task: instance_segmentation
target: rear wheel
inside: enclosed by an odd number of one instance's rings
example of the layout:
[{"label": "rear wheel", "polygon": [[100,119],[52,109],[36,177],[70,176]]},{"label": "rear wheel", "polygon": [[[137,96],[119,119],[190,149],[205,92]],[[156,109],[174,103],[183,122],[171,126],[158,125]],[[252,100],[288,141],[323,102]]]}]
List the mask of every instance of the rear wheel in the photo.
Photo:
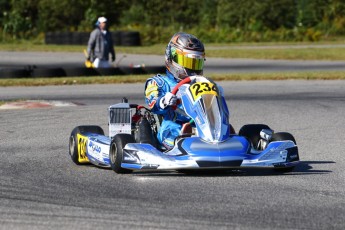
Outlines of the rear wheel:
[{"label": "rear wheel", "polygon": [[86,161],[81,162],[79,158],[78,147],[79,140],[78,139],[78,134],[82,134],[87,132],[92,133],[103,135],[104,135],[104,132],[102,128],[98,126],[76,126],[71,133],[69,140],[69,154],[73,162],[78,165],[88,162]]},{"label": "rear wheel", "polygon": [[244,125],[239,131],[239,135],[242,136],[246,137],[250,142],[254,148],[257,148],[259,140],[261,139],[260,134],[261,130],[264,129],[270,129],[269,126],[268,126],[264,124],[247,124],[249,125]]},{"label": "rear wheel", "polygon": [[120,174],[132,173],[132,170],[126,169],[121,167],[121,164],[123,160],[123,148],[129,143],[135,143],[135,140],[132,135],[128,134],[119,134],[115,135],[111,142],[109,155],[111,168],[117,173]]}]

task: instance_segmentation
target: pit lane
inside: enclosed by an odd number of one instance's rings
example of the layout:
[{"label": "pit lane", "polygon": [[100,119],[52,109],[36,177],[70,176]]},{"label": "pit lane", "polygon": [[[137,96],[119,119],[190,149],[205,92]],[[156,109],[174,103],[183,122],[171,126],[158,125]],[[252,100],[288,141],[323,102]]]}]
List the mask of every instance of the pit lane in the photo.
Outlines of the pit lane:
[{"label": "pit lane", "polygon": [[159,172],[135,173],[128,175],[117,175],[113,171],[92,166],[76,166],[70,159],[68,153],[68,138],[71,131],[76,125],[91,124],[100,125],[107,132],[107,108],[110,104],[119,102],[123,96],[127,96],[132,103],[143,103],[143,84],[64,86],[30,87],[0,87],[0,100],[29,99],[34,100],[56,100],[77,103],[82,106],[41,108],[21,110],[0,110],[0,221],[2,229],[91,229],[95,228],[134,229],[279,229],[344,229],[345,199],[344,147],[345,81],[298,81],[219,82],[224,88],[231,114],[231,122],[237,131],[243,124],[254,123],[267,123],[274,131],[290,131],[296,138],[302,162],[292,173],[280,174],[267,170],[240,170],[202,175],[186,175],[173,172]]}]

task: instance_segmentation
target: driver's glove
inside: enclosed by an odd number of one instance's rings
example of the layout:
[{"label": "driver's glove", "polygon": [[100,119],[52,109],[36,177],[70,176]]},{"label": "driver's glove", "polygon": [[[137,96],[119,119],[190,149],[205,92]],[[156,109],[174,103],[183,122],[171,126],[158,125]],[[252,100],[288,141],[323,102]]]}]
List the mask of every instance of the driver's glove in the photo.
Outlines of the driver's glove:
[{"label": "driver's glove", "polygon": [[172,94],[171,92],[167,92],[164,97],[162,97],[159,104],[162,109],[164,109],[168,106],[176,105],[177,101],[177,99],[176,95]]}]

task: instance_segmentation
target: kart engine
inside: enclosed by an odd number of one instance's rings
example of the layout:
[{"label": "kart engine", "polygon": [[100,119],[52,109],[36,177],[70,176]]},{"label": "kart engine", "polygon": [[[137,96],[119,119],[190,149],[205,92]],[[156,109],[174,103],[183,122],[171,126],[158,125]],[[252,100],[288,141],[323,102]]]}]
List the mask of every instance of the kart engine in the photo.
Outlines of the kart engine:
[{"label": "kart engine", "polygon": [[148,143],[156,147],[157,145],[156,135],[158,131],[160,124],[160,120],[157,115],[155,115],[148,109],[143,106],[141,106],[134,104],[129,104],[127,99],[125,97],[121,103],[115,104],[108,108],[109,114],[109,121],[108,119],[109,127],[109,137],[113,138],[116,134],[123,133],[131,134],[135,139],[137,143]]}]

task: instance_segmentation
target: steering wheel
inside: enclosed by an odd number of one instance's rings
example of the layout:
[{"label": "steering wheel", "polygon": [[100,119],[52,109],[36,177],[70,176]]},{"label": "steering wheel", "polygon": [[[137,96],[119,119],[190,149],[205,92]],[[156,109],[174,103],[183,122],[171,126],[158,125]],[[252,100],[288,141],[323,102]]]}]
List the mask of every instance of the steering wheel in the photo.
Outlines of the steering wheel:
[{"label": "steering wheel", "polygon": [[180,87],[181,86],[184,84],[192,82],[191,81],[191,77],[188,77],[186,78],[181,81],[175,86],[171,92],[172,94],[176,95],[176,94]]},{"label": "steering wheel", "polygon": [[[191,81],[191,77],[188,77],[186,78],[181,81],[175,86],[171,92],[173,95],[177,95],[176,94],[179,89],[183,84],[190,83]],[[180,99],[178,99],[177,104],[172,106],[171,106],[173,110],[176,110],[177,109],[177,105],[180,104]]]},{"label": "steering wheel", "polygon": [[[175,86],[171,92],[172,94],[176,95],[176,94],[179,89],[183,84],[190,83],[192,79],[191,77],[188,77],[186,78],[181,81]],[[177,104],[181,103],[179,101],[176,105],[172,106],[172,109],[175,110],[177,109]],[[189,122],[186,123],[190,123],[190,124],[194,122],[192,118]]]}]

